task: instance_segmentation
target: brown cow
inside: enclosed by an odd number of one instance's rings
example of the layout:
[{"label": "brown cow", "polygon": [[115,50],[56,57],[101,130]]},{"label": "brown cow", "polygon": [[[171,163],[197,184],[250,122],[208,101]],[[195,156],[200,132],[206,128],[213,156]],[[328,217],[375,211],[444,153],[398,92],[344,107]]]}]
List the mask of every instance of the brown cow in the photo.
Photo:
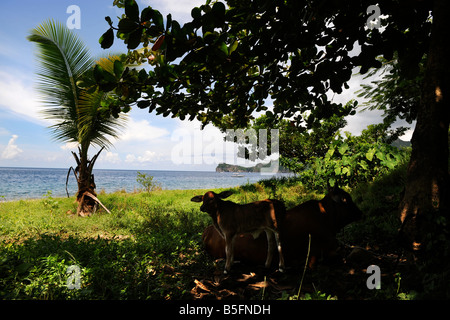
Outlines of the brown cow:
[{"label": "brown cow", "polygon": [[193,197],[191,201],[198,202],[202,202],[201,211],[208,213],[213,220],[214,226],[220,236],[224,241],[224,247],[226,258],[225,273],[229,272],[234,259],[234,248],[236,239],[239,234],[248,233],[257,239],[262,231],[266,232],[267,240],[265,247],[266,249],[266,259],[265,264],[267,268],[271,265],[274,248],[274,236],[278,247],[279,259],[279,268],[281,272],[284,267],[284,262],[279,235],[279,223],[284,217],[286,210],[283,202],[276,200],[263,200],[241,205],[230,201],[221,200],[230,196],[233,192],[225,191],[218,194],[210,191],[202,195]]},{"label": "brown cow", "polygon": [[[321,255],[325,258],[335,256],[337,247],[336,233],[346,225],[361,218],[362,213],[354,203],[348,193],[337,187],[332,187],[322,200],[310,200],[287,211],[285,218],[280,225],[280,238],[283,248],[283,254],[287,266],[300,266],[306,257],[309,239],[309,233],[311,235],[310,267]],[[254,238],[247,234],[242,234],[236,237],[235,248],[235,256],[237,260],[255,264],[261,264],[266,260],[267,244],[265,237]],[[202,237],[207,252],[216,259],[225,257],[225,242],[218,232],[210,225],[205,230]]]}]

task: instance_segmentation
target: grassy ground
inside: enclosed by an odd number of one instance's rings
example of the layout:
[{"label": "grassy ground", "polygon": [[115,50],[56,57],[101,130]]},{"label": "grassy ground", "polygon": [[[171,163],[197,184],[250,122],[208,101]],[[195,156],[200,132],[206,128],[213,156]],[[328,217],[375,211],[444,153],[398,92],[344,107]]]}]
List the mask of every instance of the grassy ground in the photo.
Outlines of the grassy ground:
[{"label": "grassy ground", "polygon": [[[201,241],[202,230],[210,223],[210,218],[199,210],[199,205],[190,201],[191,197],[207,190],[163,190],[150,193],[126,193],[100,194],[99,198],[112,213],[101,210],[88,218],[82,218],[73,214],[76,210],[75,198],[53,198],[50,193],[38,200],[0,202],[0,297],[7,299],[162,299],[192,298],[191,290],[194,286],[194,280],[215,268],[212,259],[203,252]],[[247,202],[268,197],[272,188],[265,188],[261,185],[248,185],[236,190],[236,194],[231,198],[237,202]],[[81,288],[77,290],[67,289],[70,275],[65,273],[70,265],[79,266],[81,274]],[[286,199],[288,203],[297,203],[300,197],[312,197],[301,192],[295,186],[279,188],[278,192],[287,192],[284,188],[288,188],[290,192]]]},{"label": "grassy ground", "polygon": [[[77,208],[73,198],[53,198],[50,193],[39,200],[0,202],[0,298],[7,299],[182,299],[205,298],[288,299],[296,296],[302,269],[283,275],[243,266],[236,267],[237,273],[225,279],[221,274],[223,264],[217,265],[203,250],[201,240],[202,231],[210,223],[210,218],[199,210],[199,204],[190,201],[191,196],[202,194],[207,190],[162,190],[149,193],[126,193],[100,194],[99,198],[112,214],[100,210],[88,219],[73,215]],[[400,183],[388,182],[363,186],[353,192],[354,200],[368,216],[365,222],[348,226],[339,236],[347,253],[351,251],[350,245],[358,245],[372,252],[383,254],[392,252],[392,240],[395,236],[397,220],[393,213],[401,191]],[[358,263],[357,267],[347,263],[345,268],[322,266],[313,271],[307,270],[301,298],[331,298],[344,299],[399,298],[401,274],[390,268],[384,269],[384,290],[367,290],[365,283],[368,275],[363,272],[371,262]],[[310,199],[320,199],[323,195],[307,191],[294,180],[267,181],[234,189],[235,193],[230,199],[240,204],[270,197],[283,199],[289,208]],[[81,281],[79,289],[69,289],[70,285],[74,286],[73,275],[67,273],[67,268],[72,265],[79,267]],[[375,263],[382,265],[383,261],[379,259]],[[381,203],[378,197],[384,197]]]}]

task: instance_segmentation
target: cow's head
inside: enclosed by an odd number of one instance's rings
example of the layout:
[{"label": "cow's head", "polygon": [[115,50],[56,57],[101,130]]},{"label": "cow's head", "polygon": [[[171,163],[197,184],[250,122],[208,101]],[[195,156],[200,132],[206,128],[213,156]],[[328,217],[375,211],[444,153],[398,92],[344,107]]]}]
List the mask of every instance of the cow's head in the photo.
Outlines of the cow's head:
[{"label": "cow's head", "polygon": [[335,205],[337,217],[336,221],[337,225],[336,227],[339,229],[352,222],[358,220],[362,218],[362,212],[356,205],[349,194],[340,188],[336,185],[333,187],[329,187],[327,197],[330,197]]},{"label": "cow's head", "polygon": [[200,195],[194,196],[191,200],[191,201],[196,202],[203,202],[200,208],[201,211],[204,212],[208,213],[211,215],[216,214],[217,210],[217,204],[219,199],[223,199],[228,197],[233,194],[231,191],[224,191],[218,194],[214,193],[216,192],[209,191],[204,194],[205,195]]}]

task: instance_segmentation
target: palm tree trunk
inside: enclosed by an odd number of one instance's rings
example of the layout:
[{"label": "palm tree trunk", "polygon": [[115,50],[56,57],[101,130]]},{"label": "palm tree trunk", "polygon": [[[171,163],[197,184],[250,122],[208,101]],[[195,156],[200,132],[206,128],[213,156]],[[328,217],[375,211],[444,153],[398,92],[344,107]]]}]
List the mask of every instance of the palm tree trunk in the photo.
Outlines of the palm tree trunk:
[{"label": "palm tree trunk", "polygon": [[[77,182],[78,186],[77,199],[78,204],[77,211],[77,215],[82,216],[89,216],[96,211],[97,207],[97,195],[95,191],[96,187],[92,171],[96,160],[103,149],[102,147],[99,152],[89,161],[87,153],[88,146],[82,145],[79,148],[79,154],[72,152],[77,163],[77,168],[74,170],[78,173]],[[94,196],[95,198],[91,197]]]}]

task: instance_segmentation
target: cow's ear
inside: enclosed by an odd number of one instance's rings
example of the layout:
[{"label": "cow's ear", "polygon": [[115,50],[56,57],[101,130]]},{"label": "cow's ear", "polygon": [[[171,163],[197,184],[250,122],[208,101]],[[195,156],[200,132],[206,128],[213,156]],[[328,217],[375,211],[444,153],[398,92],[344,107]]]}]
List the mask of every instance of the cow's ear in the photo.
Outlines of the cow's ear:
[{"label": "cow's ear", "polygon": [[195,196],[192,198],[191,199],[192,202],[202,202],[203,200],[203,195],[199,195]]},{"label": "cow's ear", "polygon": [[231,191],[224,191],[222,192],[217,195],[220,199],[224,199],[232,195],[234,193]]}]

